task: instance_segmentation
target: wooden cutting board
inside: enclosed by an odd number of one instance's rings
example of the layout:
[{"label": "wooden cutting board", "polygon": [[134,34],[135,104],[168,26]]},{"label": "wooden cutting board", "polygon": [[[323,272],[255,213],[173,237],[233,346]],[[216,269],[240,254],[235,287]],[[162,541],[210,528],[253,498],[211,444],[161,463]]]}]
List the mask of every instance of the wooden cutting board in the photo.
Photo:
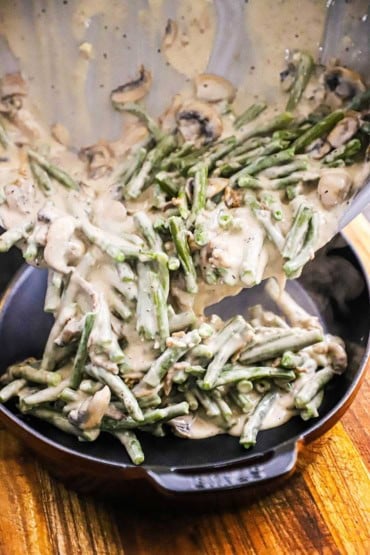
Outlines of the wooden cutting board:
[{"label": "wooden cutting board", "polygon": [[[300,456],[298,469],[294,476],[278,490],[251,504],[233,509],[210,509],[208,513],[193,513],[189,510],[175,515],[172,510],[150,511],[133,509],[125,503],[99,501],[67,490],[47,473],[28,450],[4,429],[0,427],[0,555],[94,555],[139,554],[178,555],[206,554],[225,555],[333,554],[354,555],[370,555],[370,482],[369,478],[370,452],[370,418],[369,414],[370,380],[369,372],[357,397],[349,410],[338,424],[324,436],[306,448]],[[358,250],[367,269],[370,274],[370,226],[364,217],[360,217],[346,229],[346,235]]]}]

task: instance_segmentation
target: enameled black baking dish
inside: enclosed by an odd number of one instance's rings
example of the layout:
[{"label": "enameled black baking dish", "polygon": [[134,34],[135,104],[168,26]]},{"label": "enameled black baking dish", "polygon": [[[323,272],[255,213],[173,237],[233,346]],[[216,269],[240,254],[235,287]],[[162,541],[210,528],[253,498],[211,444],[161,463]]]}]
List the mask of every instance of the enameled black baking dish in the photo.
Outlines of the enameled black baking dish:
[{"label": "enameled black baking dish", "polygon": [[[140,437],[146,457],[145,464],[140,467],[133,467],[121,445],[112,438],[103,435],[95,443],[82,443],[45,423],[19,414],[14,404],[0,407],[0,419],[43,459],[52,473],[74,489],[102,494],[126,494],[138,496],[159,492],[180,498],[193,494],[199,498],[215,492],[232,494],[268,484],[293,472],[296,465],[298,451],[302,446],[325,432],[339,419],[352,402],[364,375],[369,348],[370,311],[368,279],[355,253],[342,237],[336,236],[326,248],[322,249],[307,267],[299,280],[288,285],[290,293],[310,311],[319,315],[327,331],[340,336],[345,340],[349,358],[348,370],[328,385],[319,418],[305,422],[297,416],[283,426],[259,434],[257,446],[248,451],[243,450],[236,439],[225,435],[203,440],[185,440],[169,435],[163,439],[144,434]],[[52,321],[42,310],[46,281],[45,271],[23,268],[12,281],[3,298],[0,316],[0,372],[4,371],[7,365],[28,356],[40,356]],[[217,306],[217,311],[225,317],[244,312],[247,307],[260,302],[271,307],[271,302],[265,297],[262,286],[251,290],[244,290],[239,296],[226,299]],[[13,263],[14,253],[0,256],[2,276]]]}]

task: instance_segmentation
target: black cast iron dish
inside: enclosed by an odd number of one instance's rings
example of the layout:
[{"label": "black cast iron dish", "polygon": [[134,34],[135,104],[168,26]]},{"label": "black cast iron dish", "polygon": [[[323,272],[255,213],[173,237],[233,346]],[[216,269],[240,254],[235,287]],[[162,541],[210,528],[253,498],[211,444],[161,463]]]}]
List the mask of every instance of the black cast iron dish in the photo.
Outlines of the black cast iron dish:
[{"label": "black cast iron dish", "polygon": [[[79,490],[121,494],[133,492],[137,495],[155,490],[170,494],[175,494],[236,491],[265,484],[290,474],[295,468],[298,450],[306,443],[316,438],[334,425],[351,403],[364,375],[369,346],[370,313],[368,280],[354,253],[341,237],[337,236],[306,268],[299,281],[290,283],[288,289],[303,306],[320,317],[327,330],[344,338],[349,356],[349,367],[345,374],[336,378],[327,388],[319,418],[305,422],[297,416],[283,426],[260,433],[255,449],[245,451],[238,445],[238,439],[224,435],[204,440],[190,441],[169,435],[165,438],[157,438],[144,434],[140,437],[146,458],[143,467],[133,467],[117,440],[103,435],[94,443],[82,443],[45,423],[19,414],[15,406],[0,407],[0,419],[44,460],[51,471],[70,486]],[[3,299],[0,315],[0,373],[10,364],[28,356],[40,356],[51,324],[51,318],[42,311],[46,279],[45,272],[26,267],[14,278]],[[224,317],[244,312],[246,307],[261,302],[266,306],[273,306],[265,297],[262,287],[244,291],[239,296],[225,299],[215,309]],[[7,267],[8,254],[1,257],[1,268]]]}]

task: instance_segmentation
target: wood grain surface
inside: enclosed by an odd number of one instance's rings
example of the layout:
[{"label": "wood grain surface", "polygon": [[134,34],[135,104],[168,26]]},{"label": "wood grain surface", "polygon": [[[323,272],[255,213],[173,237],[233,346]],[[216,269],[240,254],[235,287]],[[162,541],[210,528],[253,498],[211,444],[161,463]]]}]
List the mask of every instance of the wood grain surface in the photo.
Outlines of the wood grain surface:
[{"label": "wood grain surface", "polygon": [[[205,512],[194,513],[189,509],[176,514],[171,510],[132,509],[128,503],[101,501],[69,491],[51,477],[25,448],[3,428],[0,428],[0,555],[99,555],[134,554],[172,555],[213,554],[218,555],[269,554],[323,554],[370,555],[370,492],[369,469],[370,462],[369,411],[370,378],[368,374],[357,397],[349,410],[338,424],[324,436],[309,446],[300,454],[297,472],[278,490],[241,507],[225,509],[218,507]],[[370,271],[370,226],[361,216],[346,229],[346,235],[359,250],[369,273]]]}]

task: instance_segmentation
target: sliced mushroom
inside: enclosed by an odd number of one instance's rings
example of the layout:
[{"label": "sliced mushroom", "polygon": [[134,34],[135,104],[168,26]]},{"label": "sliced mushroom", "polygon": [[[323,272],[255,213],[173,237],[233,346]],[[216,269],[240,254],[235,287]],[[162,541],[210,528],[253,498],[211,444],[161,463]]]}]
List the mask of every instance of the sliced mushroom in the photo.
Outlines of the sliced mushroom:
[{"label": "sliced mushroom", "polygon": [[104,386],[101,390],[97,392],[90,398],[83,401],[79,407],[70,412],[68,418],[71,423],[77,426],[82,430],[95,428],[99,426],[101,421],[107,410],[110,402],[111,394],[108,386]]},{"label": "sliced mushroom", "polygon": [[360,75],[355,71],[339,66],[334,66],[326,70],[324,74],[324,81],[326,89],[335,96],[342,101],[347,101],[351,99],[357,94],[366,90],[365,84],[364,84]]},{"label": "sliced mushroom", "polygon": [[176,94],[173,99],[170,105],[162,115],[161,115],[159,119],[161,127],[164,131],[173,132],[176,128],[176,115],[182,105],[183,100],[180,94]]},{"label": "sliced mushroom", "polygon": [[162,48],[166,49],[170,47],[174,42],[176,38],[178,31],[178,26],[176,21],[172,19],[168,19],[166,24],[164,36],[162,42]]},{"label": "sliced mushroom", "polygon": [[299,56],[297,52],[287,50],[286,63],[284,69],[280,73],[280,81],[281,87],[284,92],[288,92],[292,87],[296,77],[297,71],[297,64],[299,60]]},{"label": "sliced mushroom", "polygon": [[229,179],[225,178],[215,177],[211,177],[208,182],[207,193],[207,198],[211,198],[213,197],[224,190],[227,187]]},{"label": "sliced mushroom", "polygon": [[224,191],[223,200],[228,208],[235,208],[240,207],[243,203],[243,193],[240,189],[239,191],[231,188],[232,187],[227,186]]},{"label": "sliced mushroom", "polygon": [[4,76],[0,84],[0,95],[1,99],[0,106],[0,112],[4,113],[11,117],[23,106],[23,99],[27,94],[26,84],[20,73],[12,73]]},{"label": "sliced mushroom", "polygon": [[347,359],[347,355],[345,349],[341,343],[334,337],[328,344],[328,355],[330,356],[332,365],[334,370],[338,373],[342,373],[347,367],[348,360]]},{"label": "sliced mushroom", "polygon": [[143,65],[141,65],[139,71],[139,77],[132,81],[118,87],[111,92],[111,100],[114,106],[119,108],[120,105],[129,102],[134,102],[143,98],[149,92],[152,82],[152,77],[151,72],[145,69]]},{"label": "sliced mushroom", "polygon": [[104,141],[101,141],[95,145],[84,148],[80,152],[80,158],[87,163],[88,178],[97,179],[107,175],[112,171],[112,162],[114,154],[108,143]]},{"label": "sliced mushroom", "polygon": [[196,95],[198,99],[210,102],[215,102],[223,100],[226,100],[230,102],[234,99],[236,92],[235,88],[229,81],[222,77],[212,74],[199,74],[194,80]]},{"label": "sliced mushroom", "polygon": [[318,194],[323,207],[329,209],[341,203],[348,197],[352,183],[351,177],[345,169],[341,168],[334,168],[324,171],[320,179],[318,186]]},{"label": "sliced mushroom", "polygon": [[327,140],[332,147],[336,148],[344,144],[354,136],[358,130],[360,126],[360,122],[358,117],[356,113],[351,113],[342,119],[332,130],[328,135]]},{"label": "sliced mushroom", "polygon": [[310,157],[317,160],[322,158],[332,150],[332,148],[331,144],[324,139],[319,138],[311,143],[307,148],[305,152],[310,155]]},{"label": "sliced mushroom", "polygon": [[206,103],[198,100],[188,100],[182,104],[181,109],[177,112],[176,119],[179,130],[185,140],[192,141],[200,141],[206,143],[216,140],[222,134],[222,122],[220,116],[213,107]]},{"label": "sliced mushroom", "polygon": [[51,133],[54,139],[59,143],[64,146],[68,146],[70,143],[70,134],[66,127],[59,123],[55,123],[51,128]]}]

